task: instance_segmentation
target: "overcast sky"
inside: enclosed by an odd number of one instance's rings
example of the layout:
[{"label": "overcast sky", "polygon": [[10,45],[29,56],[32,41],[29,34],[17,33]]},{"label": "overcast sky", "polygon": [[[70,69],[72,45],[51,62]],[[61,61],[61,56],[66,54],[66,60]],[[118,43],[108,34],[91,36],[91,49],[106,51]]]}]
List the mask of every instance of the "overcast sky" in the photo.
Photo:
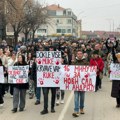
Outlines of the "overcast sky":
[{"label": "overcast sky", "polygon": [[38,0],[42,2],[45,1],[45,3],[49,4],[58,4],[62,7],[67,8],[71,8],[78,18],[78,19],[82,19],[82,29],[85,30],[105,30],[109,31],[116,30],[116,29],[120,24],[120,0]]}]

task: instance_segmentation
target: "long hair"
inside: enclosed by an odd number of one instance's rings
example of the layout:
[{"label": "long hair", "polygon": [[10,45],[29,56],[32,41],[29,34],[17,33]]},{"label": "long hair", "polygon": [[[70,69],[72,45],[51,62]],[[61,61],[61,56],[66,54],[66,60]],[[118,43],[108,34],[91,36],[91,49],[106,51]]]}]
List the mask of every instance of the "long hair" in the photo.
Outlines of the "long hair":
[{"label": "long hair", "polygon": [[2,60],[0,58],[0,66],[4,65],[2,64]]},{"label": "long hair", "polygon": [[[25,57],[24,55],[20,55],[17,57],[21,56],[22,58],[22,64],[26,64]],[[19,61],[18,60],[18,62],[19,62]]]}]

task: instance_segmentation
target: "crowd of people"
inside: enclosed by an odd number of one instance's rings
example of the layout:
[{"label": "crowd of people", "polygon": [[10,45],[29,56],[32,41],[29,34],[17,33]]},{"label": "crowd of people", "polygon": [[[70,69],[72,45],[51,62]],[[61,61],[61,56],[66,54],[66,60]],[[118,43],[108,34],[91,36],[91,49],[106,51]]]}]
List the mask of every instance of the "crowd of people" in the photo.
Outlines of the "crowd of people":
[{"label": "crowd of people", "polygon": [[[5,93],[10,91],[11,98],[12,96],[13,98],[13,108],[11,112],[16,113],[19,107],[19,111],[24,111],[25,106],[26,102],[26,91],[29,90],[29,99],[33,99],[35,94],[36,99],[35,104],[36,105],[40,104],[41,96],[42,92],[43,94],[44,103],[43,110],[41,113],[42,115],[48,113],[48,102],[49,90],[51,90],[51,112],[54,113],[55,111],[55,105],[59,105],[60,103],[64,104],[64,99],[65,91],[58,88],[52,87],[42,87],[44,88],[37,87],[37,72],[36,55],[36,51],[61,51],[62,57],[62,64],[67,65],[84,65],[97,66],[97,74],[96,79],[95,92],[96,92],[100,89],[102,89],[102,77],[110,74],[110,64],[113,63],[120,63],[120,54],[117,54],[120,52],[119,47],[119,42],[115,37],[113,38],[109,38],[105,40],[94,40],[96,39],[88,40],[78,40],[66,41],[63,39],[51,41],[53,40],[48,41],[40,40],[37,42],[30,42],[26,43],[20,42],[15,46],[13,46],[7,45],[6,41],[3,41],[0,47],[0,66],[4,66],[4,76],[6,79],[6,83],[2,84],[1,82],[0,85],[0,106],[3,106]],[[8,75],[7,70],[8,66],[23,66],[25,65],[29,65],[29,83],[21,84],[9,84],[7,83]],[[85,91],[74,91],[74,112],[72,115],[77,118],[80,114],[84,114],[84,112]],[[111,96],[116,98],[117,103],[116,107],[120,107],[120,82],[114,80],[112,85],[112,89]]]}]

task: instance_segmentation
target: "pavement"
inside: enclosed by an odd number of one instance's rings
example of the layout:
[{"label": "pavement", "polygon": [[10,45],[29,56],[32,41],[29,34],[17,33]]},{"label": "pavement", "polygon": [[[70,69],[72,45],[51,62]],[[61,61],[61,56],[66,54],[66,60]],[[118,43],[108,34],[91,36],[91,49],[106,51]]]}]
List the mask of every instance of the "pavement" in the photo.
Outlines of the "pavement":
[{"label": "pavement", "polygon": [[0,108],[0,120],[74,120],[72,119],[79,120],[120,120],[120,108],[116,108],[116,103],[115,98],[112,98],[111,95],[111,90],[112,82],[106,77],[104,77],[102,84],[102,89],[101,89],[97,92],[86,92],[85,99],[85,109],[84,107],[85,114],[80,116],[76,118],[73,117],[72,114],[74,111],[74,92],[72,91],[66,91],[65,94],[65,103],[55,107],[56,112],[55,113],[51,113],[50,110],[50,101],[51,93],[49,96],[49,113],[45,115],[41,115],[40,113],[43,109],[43,94],[41,97],[41,104],[39,105],[34,105],[35,101],[35,98],[30,100],[27,93],[26,106],[25,111],[21,112],[13,113],[11,112],[12,106],[12,99],[14,98],[11,98],[9,93],[6,94],[4,98],[5,104],[4,102],[4,106]]}]

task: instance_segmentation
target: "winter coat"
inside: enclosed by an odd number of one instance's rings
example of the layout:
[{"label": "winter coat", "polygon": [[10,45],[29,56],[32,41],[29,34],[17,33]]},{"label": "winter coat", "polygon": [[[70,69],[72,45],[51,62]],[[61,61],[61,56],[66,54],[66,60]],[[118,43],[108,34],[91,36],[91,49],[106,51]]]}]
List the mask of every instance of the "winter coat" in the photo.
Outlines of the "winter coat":
[{"label": "winter coat", "polygon": [[88,65],[89,63],[86,58],[83,57],[83,58],[79,60],[80,59],[76,58],[74,63],[72,64],[75,65]]},{"label": "winter coat", "polygon": [[[111,96],[116,98],[120,98],[120,81],[118,80],[112,80],[112,85]],[[118,63],[117,59],[114,63]],[[119,64],[120,64],[120,63],[119,62]]]},{"label": "winter coat", "polygon": [[36,84],[37,78],[37,66],[36,62],[33,62],[32,66],[31,71],[30,79],[34,81]]},{"label": "winter coat", "polygon": [[97,75],[101,74],[99,73],[102,72],[104,67],[104,63],[102,59],[102,58],[99,57],[95,59],[93,58],[90,59],[90,66],[97,66],[98,72],[97,70]]}]

